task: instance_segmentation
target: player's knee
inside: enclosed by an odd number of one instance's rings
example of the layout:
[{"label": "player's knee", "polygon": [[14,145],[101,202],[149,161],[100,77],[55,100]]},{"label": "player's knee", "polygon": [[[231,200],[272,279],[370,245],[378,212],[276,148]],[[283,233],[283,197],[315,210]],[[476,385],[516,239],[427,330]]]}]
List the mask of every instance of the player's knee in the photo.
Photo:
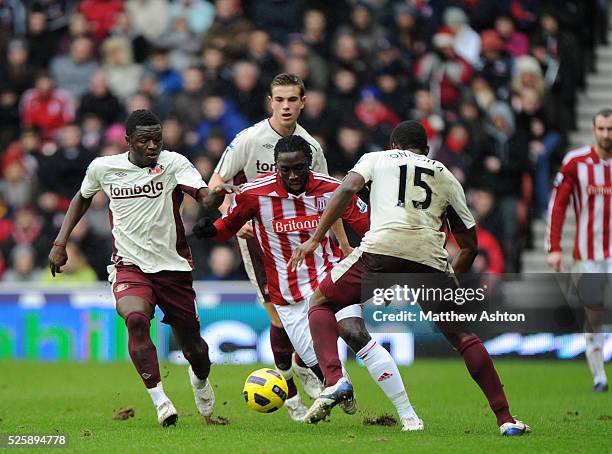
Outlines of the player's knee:
[{"label": "player's knee", "polygon": [[132,312],[126,316],[125,321],[128,331],[131,336],[139,336],[144,335],[149,333],[150,325],[150,321],[149,317],[145,314],[141,312]]},{"label": "player's knee", "polygon": [[354,317],[352,318],[341,320],[338,325],[340,336],[355,353],[360,350],[369,342],[371,338],[363,322],[363,319]]}]

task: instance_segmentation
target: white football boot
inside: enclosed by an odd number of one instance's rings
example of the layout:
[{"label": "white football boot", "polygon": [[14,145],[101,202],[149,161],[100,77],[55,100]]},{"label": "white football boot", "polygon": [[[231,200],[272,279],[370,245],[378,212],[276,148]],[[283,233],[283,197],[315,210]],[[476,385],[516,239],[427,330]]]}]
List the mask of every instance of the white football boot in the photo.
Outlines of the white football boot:
[{"label": "white football boot", "polygon": [[424,424],[421,418],[415,417],[409,417],[403,418],[401,420],[402,427],[401,431],[411,432],[414,431],[420,431],[424,430]]},{"label": "white football boot", "polygon": [[291,398],[287,399],[284,404],[287,410],[290,417],[293,421],[300,422],[304,422],[304,417],[309,409],[303,404],[299,395],[297,394]]},{"label": "white football boot", "polygon": [[203,386],[201,383],[202,381],[197,377],[190,366],[188,368],[188,372],[194,395],[196,406],[200,414],[205,417],[209,417],[213,413],[215,402],[215,397],[213,389],[208,379],[207,378]]},{"label": "white football boot", "polygon": [[531,432],[531,428],[527,425],[515,418],[515,423],[505,423],[499,427],[501,436],[521,436]]},{"label": "white football boot", "polygon": [[306,367],[302,367],[297,364],[295,358],[295,353],[292,357],[292,368],[295,373],[300,380],[302,384],[303,388],[306,393],[310,398],[314,399],[318,398],[320,394],[324,387],[318,378],[310,368]]},{"label": "white football boot", "polygon": [[178,419],[178,415],[176,410],[174,406],[170,400],[166,400],[156,407],[157,415],[158,419],[158,423],[164,427],[166,427],[177,424]]}]

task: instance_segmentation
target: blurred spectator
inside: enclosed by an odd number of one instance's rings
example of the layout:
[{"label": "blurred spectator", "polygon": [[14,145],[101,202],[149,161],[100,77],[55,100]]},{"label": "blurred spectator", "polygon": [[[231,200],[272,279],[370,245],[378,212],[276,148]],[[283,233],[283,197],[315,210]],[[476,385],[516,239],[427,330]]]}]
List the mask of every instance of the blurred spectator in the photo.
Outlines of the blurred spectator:
[{"label": "blurred spectator", "polygon": [[249,123],[256,123],[262,120],[266,115],[265,107],[266,93],[265,88],[259,83],[260,77],[259,67],[255,64],[247,61],[240,61],[233,65],[232,77],[232,87],[228,94],[228,96],[234,103],[238,111],[247,119]]},{"label": "blurred spectator", "polygon": [[173,95],[179,92],[182,87],[182,79],[180,73],[174,69],[170,64],[168,49],[158,48],[152,52],[152,54],[146,67],[147,75],[152,75],[158,86],[158,94],[169,94]]},{"label": "blurred spectator", "polygon": [[81,12],[74,12],[70,17],[67,31],[63,34],[59,40],[57,48],[57,53],[62,55],[70,53],[71,44],[78,38],[90,38],[90,25],[86,17]]},{"label": "blurred spectator", "polygon": [[309,86],[313,85],[311,81],[311,73],[307,61],[301,58],[293,57],[289,57],[285,62],[283,70],[284,73],[293,74],[300,78],[304,82],[305,86]]},{"label": "blurred spectator", "polygon": [[269,31],[272,40],[284,46],[287,44],[287,38],[290,33],[299,30],[303,11],[304,0],[259,0],[256,2],[252,2],[252,15],[255,26]]},{"label": "blurred spectator", "polygon": [[164,149],[182,154],[184,156],[190,159],[194,156],[191,147],[186,144],[185,142],[183,125],[175,118],[169,118],[164,120],[162,125],[163,139],[163,143]]},{"label": "blurred spectator", "polygon": [[[337,120],[334,114],[328,109],[327,98],[325,92],[315,89],[309,89],[306,94],[306,99],[305,106],[300,117],[299,123],[303,127],[312,135],[322,136],[327,144],[332,139],[336,129],[337,124]],[[322,148],[325,152],[325,147]]]},{"label": "blurred spectator", "polygon": [[35,77],[35,70],[28,61],[29,55],[26,42],[22,40],[13,40],[8,43],[6,55],[6,59],[3,58],[0,67],[0,79],[1,83],[4,88],[14,92],[19,96],[28,89],[33,86]]},{"label": "blurred spectator", "polygon": [[[221,129],[217,128],[213,128],[208,136],[204,145],[204,150],[207,160],[201,160],[202,156],[196,159],[196,166],[203,176],[208,175],[208,179],[212,174],[212,170],[207,166],[212,165],[209,159],[213,159],[215,164],[219,160],[225,150],[228,143],[229,143],[227,138]],[[208,181],[207,177],[204,181]]]},{"label": "blurred spectator", "polygon": [[264,81],[271,81],[275,75],[279,73],[279,63],[276,58],[271,49],[270,37],[269,37],[268,33],[262,30],[255,30],[250,33],[248,43],[248,48],[246,54],[246,60],[250,61],[258,66],[261,72],[261,79]]},{"label": "blurred spectator", "polygon": [[79,189],[87,167],[96,156],[81,145],[81,130],[77,124],[70,124],[61,129],[60,140],[60,146],[40,156],[38,176],[42,191],[56,193],[63,201],[62,206],[73,197]]},{"label": "blurred spectator", "polygon": [[[109,241],[109,236],[106,232],[100,236],[96,230],[90,227],[89,216],[84,216],[75,227],[71,235],[71,240],[80,250],[95,273],[98,280],[104,280],[108,277],[107,268],[112,252],[112,241]],[[106,210],[106,218],[104,225],[108,226],[108,210]]]},{"label": "blurred spectator", "polygon": [[83,116],[80,123],[82,134],[81,145],[93,154],[97,155],[101,144],[106,125],[103,123],[102,119],[93,113],[90,113]]},{"label": "blurred spectator", "polygon": [[93,45],[90,39],[85,37],[81,37],[76,39],[71,43],[69,55],[65,56],[60,55],[55,57],[51,60],[50,67],[53,78],[57,81],[58,87],[70,92],[75,98],[79,98],[82,94],[86,92],[91,78],[95,72],[99,69],[99,65],[93,58]]},{"label": "blurred spectator", "polygon": [[231,61],[237,60],[243,57],[246,51],[251,30],[253,29],[252,23],[245,17],[239,0],[216,0],[215,5],[215,18],[213,23],[206,32],[202,43],[202,47],[215,47],[221,50],[227,57]]},{"label": "blurred spectator", "polygon": [[477,32],[472,29],[468,22],[468,18],[464,11],[456,7],[450,7],[444,11],[444,24],[450,29],[454,36],[453,43],[453,49],[457,55],[463,58],[473,66],[478,60],[480,55],[481,45],[481,39]]},{"label": "blurred spectator", "polygon": [[318,55],[313,51],[305,41],[302,35],[296,33],[289,35],[287,51],[288,49],[288,57],[300,59],[306,62],[310,75],[308,87],[315,88],[324,88],[327,86],[329,73],[327,63]]},{"label": "blurred spectator", "polygon": [[21,38],[25,37],[26,31],[26,10],[25,6],[21,0],[2,0],[0,3],[0,50],[4,49],[7,42],[13,38]]},{"label": "blurred spectator", "polygon": [[425,21],[420,18],[417,9],[410,3],[401,2],[395,4],[393,8],[393,20],[391,36],[395,37],[406,51],[413,56],[420,56],[426,51],[427,44],[430,40],[429,31],[429,24],[424,23]]},{"label": "blurred spectator", "polygon": [[529,40],[525,34],[515,29],[513,18],[511,16],[502,14],[495,21],[495,29],[504,44],[504,49],[513,56],[516,57],[527,55],[529,50]]},{"label": "blurred spectator", "polygon": [[133,62],[131,45],[126,39],[118,37],[111,37],[104,41],[102,45],[103,60],[104,64],[103,68],[106,74],[110,91],[123,102],[136,93],[139,86],[143,71],[141,66]]},{"label": "blurred spectator", "polygon": [[3,150],[10,142],[18,137],[21,128],[17,93],[8,88],[4,88],[0,87],[0,123],[2,126],[0,129],[0,150]]},{"label": "blurred spectator", "polygon": [[462,185],[465,185],[467,177],[468,170],[471,165],[469,152],[470,144],[470,139],[468,131],[464,125],[460,123],[456,123],[451,125],[446,134],[443,142],[440,148],[436,154],[435,159],[443,163],[453,174]]},{"label": "blurred spectator", "polygon": [[191,62],[200,49],[200,45],[196,34],[189,29],[188,23],[186,17],[178,17],[170,21],[169,30],[158,38],[155,42],[158,47],[169,49],[168,57],[170,66],[174,69],[181,71],[189,66]]},{"label": "blurred spectator", "polygon": [[395,126],[400,123],[401,119],[387,106],[381,100],[380,91],[375,87],[367,87],[361,90],[358,104],[356,105],[355,112],[357,118],[367,129],[370,134],[370,140],[381,149],[385,149],[392,131]]},{"label": "blurred spectator", "polygon": [[329,91],[329,103],[332,110],[337,116],[342,116],[353,115],[355,105],[358,94],[359,83],[356,73],[348,69],[339,69],[332,74],[332,85]]},{"label": "blurred spectator", "polygon": [[201,118],[201,106],[204,98],[212,92],[205,82],[202,71],[196,67],[189,67],[182,72],[182,89],[174,98],[173,112],[176,117],[184,127],[185,129],[190,131],[194,130]]},{"label": "blurred spectator", "polygon": [[230,280],[235,280],[237,276],[236,267],[236,258],[232,249],[226,245],[215,245],[212,249],[209,257],[208,264],[210,270],[209,274],[205,277],[205,280],[221,281]]},{"label": "blurred spectator", "polygon": [[462,90],[472,78],[473,70],[469,63],[454,52],[454,37],[449,31],[441,30],[433,38],[434,51],[427,53],[417,61],[415,72],[418,82],[425,83],[429,82],[431,91],[436,96],[435,103],[445,109],[451,109],[456,107]]},{"label": "blurred spectator", "polygon": [[303,17],[303,33],[304,41],[319,55],[323,58],[329,57],[330,53],[331,41],[327,29],[327,21],[323,12],[316,9],[311,9],[306,11]]},{"label": "blurred spectator", "polygon": [[[485,230],[493,235],[497,239],[501,238],[503,231],[503,223],[494,192],[490,187],[482,186],[471,187],[467,192],[466,198],[479,229]],[[503,249],[502,256],[503,258]]]},{"label": "blurred spectator", "polygon": [[9,207],[15,210],[22,206],[29,205],[33,202],[33,196],[36,189],[34,182],[28,178],[24,162],[17,156],[11,160],[4,159],[2,169],[2,179],[0,179],[0,191],[3,195]]},{"label": "blurred spectator", "polygon": [[62,272],[53,278],[49,269],[47,268],[42,277],[42,282],[46,284],[59,286],[64,285],[70,285],[81,286],[84,284],[98,282],[98,277],[94,270],[88,263],[82,252],[75,242],[69,241],[66,246],[66,251],[68,255],[68,261],[62,268]]},{"label": "blurred spectator", "polygon": [[356,39],[351,35],[345,33],[338,36],[335,42],[333,56],[336,69],[347,69],[355,73],[359,84],[363,83],[368,77],[368,66],[358,46]]},{"label": "blurred spectator", "polygon": [[363,53],[365,60],[370,64],[373,62],[377,48],[377,43],[381,40],[387,37],[386,31],[375,19],[367,3],[362,1],[357,3],[351,10],[349,22],[348,24],[339,28],[338,33],[349,35],[355,38],[359,48]]},{"label": "blurred spectator", "polygon": [[10,257],[12,251],[16,246],[23,245],[31,246],[36,252],[36,266],[44,266],[46,263],[46,250],[52,239],[48,236],[44,234],[42,220],[30,206],[23,206],[16,211],[13,218],[12,229],[9,235],[4,240],[0,246],[3,257]]},{"label": "blurred spectator", "polygon": [[482,53],[480,58],[476,65],[476,68],[481,76],[486,80],[494,91],[498,99],[506,101],[510,98],[509,85],[512,75],[513,63],[513,59],[511,55],[503,50],[503,43],[496,30],[487,30],[482,33]]},{"label": "blurred spectator", "polygon": [[175,19],[181,17],[186,19],[189,30],[193,33],[198,35],[204,33],[210,26],[214,19],[215,10],[210,2],[203,0],[176,0],[170,4],[170,17]]},{"label": "blurred spectator", "polygon": [[43,69],[47,68],[49,61],[53,57],[56,46],[56,40],[54,34],[49,31],[45,15],[41,12],[34,11],[29,14],[28,21],[27,46],[29,50],[29,62],[37,69]]},{"label": "blurred spectator", "polygon": [[202,67],[206,84],[210,89],[216,93],[225,93],[230,83],[231,75],[228,68],[224,52],[214,47],[205,47],[202,51],[201,57]]},{"label": "blurred spectator", "polygon": [[93,74],[89,82],[89,90],[82,97],[77,113],[77,117],[80,121],[87,115],[92,114],[101,119],[105,125],[109,125],[122,119],[124,111],[117,97],[110,93],[107,81],[107,77],[104,71],[100,70]]},{"label": "blurred spectator", "polygon": [[126,0],[124,4],[125,9],[131,19],[134,28],[148,40],[154,42],[166,32],[168,28],[169,8],[169,4],[168,0]]},{"label": "blurred spectator", "polygon": [[36,258],[34,249],[29,244],[21,244],[12,249],[10,259],[10,266],[2,276],[2,280],[6,282],[40,282],[42,270],[36,266]]},{"label": "blurred spectator", "polygon": [[131,18],[127,13],[123,12],[118,14],[114,25],[109,34],[114,37],[122,38],[130,44],[134,62],[141,64],[145,62],[148,57],[152,47],[150,43],[140,32],[137,28],[133,27]]},{"label": "blurred spectator", "polygon": [[44,139],[51,139],[56,132],[65,125],[73,120],[75,115],[75,107],[73,98],[68,92],[56,87],[53,79],[49,73],[43,71],[36,76],[34,88],[28,90],[22,95],[20,108],[21,114],[21,120],[24,125],[39,128]]},{"label": "blurred spectator", "polygon": [[[357,162],[364,153],[371,151],[365,141],[364,135],[364,131],[355,125],[349,124],[344,124],[338,128],[336,138],[337,149],[329,151],[327,157],[330,173],[343,177]],[[380,147],[376,149],[387,148],[385,147]]]},{"label": "blurred spectator", "polygon": [[96,41],[100,42],[108,36],[109,32],[115,24],[118,16],[123,10],[123,0],[81,0],[78,9],[87,19],[91,26],[91,33]]},{"label": "blurred spectator", "polygon": [[235,110],[234,106],[226,101],[220,96],[211,96],[203,101],[202,107],[203,119],[199,123],[196,130],[197,136],[196,148],[200,149],[214,128],[218,128],[223,133],[226,143],[233,139],[238,133],[250,125],[245,118]]}]

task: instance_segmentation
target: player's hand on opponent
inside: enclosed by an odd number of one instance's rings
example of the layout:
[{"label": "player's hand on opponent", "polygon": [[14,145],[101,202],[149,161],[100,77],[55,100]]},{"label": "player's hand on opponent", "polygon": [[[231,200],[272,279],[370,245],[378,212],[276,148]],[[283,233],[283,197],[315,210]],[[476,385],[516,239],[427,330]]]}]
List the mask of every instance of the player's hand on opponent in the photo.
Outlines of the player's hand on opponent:
[{"label": "player's hand on opponent", "polygon": [[203,217],[198,220],[192,229],[193,234],[199,239],[209,238],[213,237],[217,234],[217,230],[212,219],[207,217]]},{"label": "player's hand on opponent", "polygon": [[563,260],[563,253],[560,251],[556,251],[554,252],[550,252],[548,255],[547,261],[549,265],[553,269],[558,272],[562,272],[564,271]]},{"label": "player's hand on opponent", "polygon": [[214,187],[211,191],[214,195],[221,194],[219,193],[228,194],[238,194],[241,192],[239,187],[234,185],[224,183]]},{"label": "player's hand on opponent", "polygon": [[354,248],[349,245],[351,244],[342,242],[339,246],[343,254],[343,257],[346,257],[352,253]]},{"label": "player's hand on opponent", "polygon": [[56,273],[62,273],[61,267],[62,267],[67,263],[68,257],[66,250],[65,245],[57,245],[55,242],[52,248],[48,257],[49,263],[49,267],[52,275],[54,278]]},{"label": "player's hand on opponent", "polygon": [[236,235],[240,238],[245,239],[254,238],[254,231],[251,223],[250,222],[243,225]]},{"label": "player's hand on opponent", "polygon": [[294,251],[290,260],[290,267],[292,271],[295,271],[303,262],[306,256],[310,255],[316,250],[320,243],[312,238],[307,241],[299,245]]}]

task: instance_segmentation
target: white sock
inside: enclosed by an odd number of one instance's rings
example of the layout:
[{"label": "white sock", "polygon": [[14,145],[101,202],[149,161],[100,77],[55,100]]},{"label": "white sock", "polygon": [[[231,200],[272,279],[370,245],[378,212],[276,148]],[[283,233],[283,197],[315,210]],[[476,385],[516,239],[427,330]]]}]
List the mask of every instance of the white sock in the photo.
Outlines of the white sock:
[{"label": "white sock", "polygon": [[607,379],[604,367],[603,355],[604,337],[604,333],[585,333],[586,341],[586,358],[594,380],[594,384],[601,383],[607,383]]},{"label": "white sock", "polygon": [[276,370],[287,380],[293,378],[293,372],[292,368],[285,370],[279,369],[281,368],[276,367]]},{"label": "white sock", "polygon": [[191,368],[191,373],[189,374],[191,383],[193,388],[197,389],[201,389],[205,388],[207,383],[207,379],[203,380],[199,379],[195,374]]},{"label": "white sock", "polygon": [[147,388],[148,393],[149,393],[155,407],[157,407],[161,404],[169,399],[163,390],[163,386],[161,381],[153,388]]},{"label": "white sock", "polygon": [[380,387],[396,408],[400,419],[417,416],[410,402],[400,375],[398,368],[389,352],[383,347],[371,339],[369,343],[358,352],[356,354],[364,363],[373,379]]}]

